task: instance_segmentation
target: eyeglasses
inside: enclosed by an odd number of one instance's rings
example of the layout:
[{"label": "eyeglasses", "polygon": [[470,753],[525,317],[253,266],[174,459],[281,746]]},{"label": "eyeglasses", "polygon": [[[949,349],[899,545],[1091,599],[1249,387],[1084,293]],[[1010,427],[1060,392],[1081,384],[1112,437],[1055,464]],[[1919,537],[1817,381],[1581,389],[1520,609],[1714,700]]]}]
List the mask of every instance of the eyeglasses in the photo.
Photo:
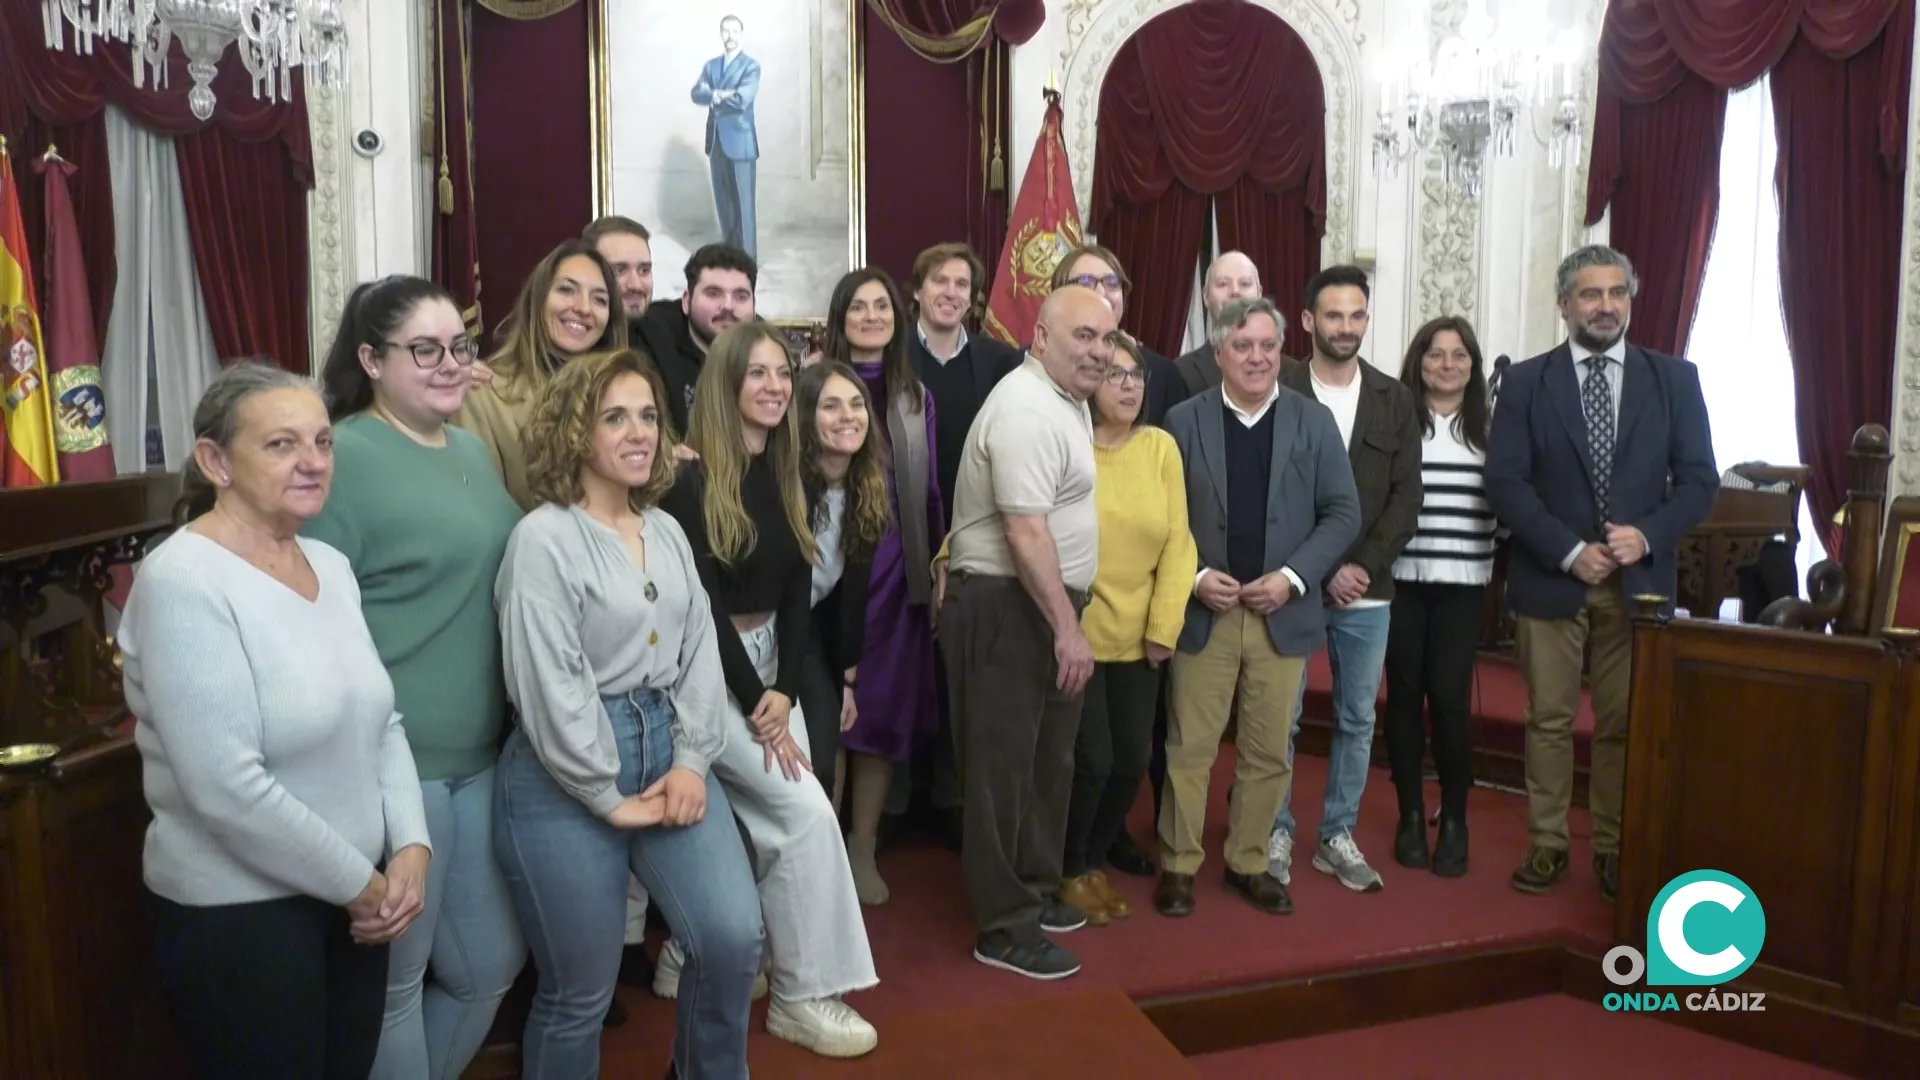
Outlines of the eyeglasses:
[{"label": "eyeglasses", "polygon": [[468,366],[476,359],[477,351],[469,338],[461,337],[448,344],[430,341],[418,341],[407,343],[388,341],[382,343],[388,347],[403,348],[409,352],[417,367],[430,370],[439,366],[444,355],[451,355],[458,365]]},{"label": "eyeglasses", "polygon": [[1123,387],[1130,384],[1136,386],[1144,386],[1146,379],[1144,370],[1137,368],[1126,368],[1114,366],[1109,368],[1106,378],[1106,382],[1112,385]]},{"label": "eyeglasses", "polygon": [[1103,276],[1083,275],[1072,278],[1070,283],[1091,289],[1103,288],[1117,291],[1123,288],[1123,281],[1116,273]]}]

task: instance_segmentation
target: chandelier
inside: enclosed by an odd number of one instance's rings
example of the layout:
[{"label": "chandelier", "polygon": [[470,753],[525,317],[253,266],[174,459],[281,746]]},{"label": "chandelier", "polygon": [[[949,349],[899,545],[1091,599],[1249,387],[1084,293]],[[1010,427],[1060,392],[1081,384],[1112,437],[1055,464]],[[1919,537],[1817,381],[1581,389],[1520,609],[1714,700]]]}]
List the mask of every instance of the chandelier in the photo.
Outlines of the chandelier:
[{"label": "chandelier", "polygon": [[1380,107],[1372,143],[1376,173],[1391,177],[1406,158],[1436,147],[1443,153],[1447,185],[1472,200],[1481,197],[1486,164],[1491,155],[1513,156],[1516,128],[1523,126],[1546,148],[1549,162],[1557,170],[1577,167],[1582,151],[1582,125],[1578,94],[1588,37],[1577,23],[1554,35],[1544,23],[1544,4],[1530,4],[1522,17],[1497,21],[1488,14],[1485,0],[1471,0],[1459,26],[1430,54],[1388,53],[1380,69]]},{"label": "chandelier", "polygon": [[345,85],[347,63],[346,34],[338,0],[43,0],[43,21],[48,49],[65,50],[71,28],[73,52],[91,54],[96,38],[129,44],[134,52],[133,79],[138,88],[150,74],[155,90],[165,86],[168,54],[172,40],[179,39],[193,84],[188,96],[191,112],[203,122],[213,115],[216,99],[210,85],[228,45],[233,43],[253,80],[254,97],[276,102],[291,98],[293,70],[305,67],[307,80],[340,89]]}]

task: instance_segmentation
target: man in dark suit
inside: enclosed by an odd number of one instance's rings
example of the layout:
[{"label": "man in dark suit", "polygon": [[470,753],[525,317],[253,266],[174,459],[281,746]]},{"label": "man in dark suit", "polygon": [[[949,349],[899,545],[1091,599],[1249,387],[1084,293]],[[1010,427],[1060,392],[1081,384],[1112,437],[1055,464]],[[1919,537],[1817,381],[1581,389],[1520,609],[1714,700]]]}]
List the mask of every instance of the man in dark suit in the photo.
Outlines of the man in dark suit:
[{"label": "man in dark suit", "polygon": [[[1209,324],[1226,301],[1238,298],[1253,298],[1262,295],[1258,269],[1249,257],[1238,251],[1228,251],[1217,257],[1207,270],[1202,299]],[[1175,363],[1189,397],[1221,383],[1220,371],[1211,343],[1205,343],[1182,356]]]},{"label": "man in dark suit", "polygon": [[705,143],[722,242],[741,249],[751,256],[757,255],[757,233],[755,219],[755,170],[759,155],[754,107],[761,76],[760,65],[742,51],[743,21],[730,13],[719,22],[724,53],[706,62],[691,92],[692,103],[708,108]]},{"label": "man in dark suit", "polygon": [[1590,647],[1594,726],[1589,784],[1594,869],[1601,893],[1611,903],[1617,892],[1631,663],[1630,597],[1642,594],[1675,595],[1678,543],[1708,512],[1719,488],[1707,413],[1696,368],[1686,361],[1625,343],[1638,281],[1629,259],[1606,246],[1580,248],[1559,265],[1557,300],[1570,340],[1507,371],[1495,413],[1485,474],[1486,496],[1514,539],[1506,590],[1518,623],[1516,639],[1529,692],[1526,751],[1530,852],[1511,880],[1519,891],[1544,894],[1567,872],[1570,842],[1567,822],[1574,768],[1572,730],[1581,695],[1583,653]]},{"label": "man in dark suit", "polygon": [[[1364,360],[1358,353],[1368,325],[1370,292],[1367,274],[1357,266],[1339,265],[1322,269],[1308,281],[1301,324],[1312,338],[1312,357],[1286,366],[1281,383],[1331,410],[1348,456],[1361,504],[1361,532],[1324,585],[1328,614],[1327,648],[1332,674],[1333,729],[1322,818],[1312,865],[1358,893],[1376,891],[1384,885],[1352,837],[1370,767],[1376,708],[1388,640],[1393,564],[1413,534],[1422,500],[1422,430],[1409,388]],[[1289,799],[1282,804],[1268,847],[1269,872],[1283,883],[1289,883],[1295,825]],[[1299,727],[1304,695],[1294,703],[1288,753]]]},{"label": "man in dark suit", "polygon": [[[1124,318],[1127,297],[1133,287],[1115,254],[1098,244],[1083,244],[1066,252],[1057,263],[1050,285],[1055,290],[1071,284],[1094,290],[1106,300],[1119,321]],[[1142,413],[1145,423],[1163,427],[1169,410],[1190,395],[1172,360],[1141,344],[1140,351],[1146,382]]]},{"label": "man in dark suit", "polygon": [[1167,790],[1158,825],[1162,858],[1154,905],[1161,914],[1178,918],[1194,910],[1193,879],[1203,860],[1202,837],[1210,776],[1237,689],[1240,699],[1235,783],[1224,855],[1227,885],[1265,913],[1289,914],[1293,905],[1287,886],[1268,873],[1267,838],[1292,782],[1286,742],[1293,708],[1309,657],[1326,639],[1323,587],[1360,531],[1360,504],[1337,425],[1326,407],[1279,386],[1281,317],[1270,301],[1254,299],[1227,302],[1209,331],[1221,361],[1223,383],[1173,408],[1167,423],[1184,461],[1189,517],[1201,563],[1172,665]]}]

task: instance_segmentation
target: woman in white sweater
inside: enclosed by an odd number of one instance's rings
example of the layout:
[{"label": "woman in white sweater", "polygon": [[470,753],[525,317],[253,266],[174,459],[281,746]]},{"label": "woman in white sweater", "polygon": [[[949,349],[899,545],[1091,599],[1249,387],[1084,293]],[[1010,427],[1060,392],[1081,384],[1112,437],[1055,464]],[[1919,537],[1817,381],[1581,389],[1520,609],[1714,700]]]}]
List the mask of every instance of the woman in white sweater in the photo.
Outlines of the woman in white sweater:
[{"label": "woman in white sweater", "polygon": [[240,364],[212,382],[192,418],[196,440],[179,512],[184,525],[142,563],[119,631],[126,689],[153,817],[144,848],[144,879],[153,896],[160,977],[198,1077],[365,1078],[376,1053],[384,1007],[388,943],[420,914],[430,850],[415,765],[394,704],[393,687],[362,618],[356,576],[338,550],[296,534],[324,505],[332,473],[331,432],[323,400],[305,380],[278,369]]},{"label": "woman in white sweater", "polygon": [[[1413,392],[1424,435],[1422,458],[1423,501],[1414,535],[1392,567],[1395,588],[1385,663],[1387,748],[1400,811],[1393,852],[1399,864],[1450,878],[1467,872],[1466,798],[1471,786],[1471,692],[1486,586],[1492,574],[1496,520],[1482,492],[1490,408],[1481,352],[1470,323],[1459,316],[1431,319],[1416,332],[1404,358],[1401,379]],[[1423,799],[1422,755],[1427,743],[1423,711],[1432,731],[1431,748],[1441,790],[1439,829],[1430,852]]]}]

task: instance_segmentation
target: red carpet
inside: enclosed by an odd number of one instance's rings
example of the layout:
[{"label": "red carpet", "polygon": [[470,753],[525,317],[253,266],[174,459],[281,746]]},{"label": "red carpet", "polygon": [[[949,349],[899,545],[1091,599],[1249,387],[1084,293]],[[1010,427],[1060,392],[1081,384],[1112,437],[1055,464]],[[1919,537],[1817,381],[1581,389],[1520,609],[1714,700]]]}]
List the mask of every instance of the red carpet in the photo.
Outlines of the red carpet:
[{"label": "red carpet", "polygon": [[[1473,745],[1478,749],[1523,759],[1527,691],[1520,670],[1510,662],[1485,658],[1477,662],[1472,699]],[[1324,649],[1310,658],[1304,712],[1311,717],[1329,717],[1332,713],[1331,698],[1332,674]],[[1593,722],[1591,695],[1584,689],[1574,726],[1576,762],[1586,765]],[[1378,709],[1383,716],[1386,697],[1384,682],[1378,697]]]},{"label": "red carpet", "polygon": [[[987,968],[971,960],[972,929],[955,854],[920,842],[883,851],[881,868],[892,889],[892,903],[866,914],[882,985],[848,1000],[880,1028],[883,1053],[895,1038],[910,1042],[935,1013],[1022,1001],[1101,987],[1116,988],[1135,1000],[1575,934],[1597,942],[1606,938],[1611,912],[1598,898],[1584,847],[1587,823],[1584,811],[1573,812],[1576,857],[1567,881],[1550,897],[1529,897],[1511,890],[1507,877],[1526,852],[1524,804],[1517,798],[1477,789],[1470,800],[1473,870],[1467,877],[1450,881],[1393,866],[1389,852],[1396,803],[1383,770],[1373,771],[1356,836],[1387,879],[1383,892],[1357,896],[1310,869],[1303,853],[1293,879],[1297,914],[1282,919],[1262,914],[1220,889],[1218,851],[1225,832],[1225,791],[1233,762],[1230,747],[1215,770],[1206,863],[1194,916],[1180,921],[1153,914],[1148,880],[1118,877],[1116,883],[1135,905],[1135,916],[1106,928],[1087,928],[1060,939],[1083,960],[1084,970],[1072,979],[1045,984]],[[606,1036],[606,1077],[657,1077],[663,1073],[672,1029],[671,1005],[638,991],[620,990],[633,1022]],[[848,1066],[794,1053],[757,1032],[750,1059],[756,1076],[843,1075]],[[1307,834],[1317,827],[1324,786],[1325,760],[1303,754],[1297,771],[1296,812]],[[1145,839],[1152,800],[1144,793],[1134,815],[1135,835]],[[754,1012],[758,1032],[765,1006]]]},{"label": "red carpet", "polygon": [[1480,1080],[1554,1078],[1558,1080],[1611,1080],[1628,1075],[1639,1080],[1687,1080],[1707,1076],[1763,1080],[1814,1080],[1842,1075],[1724,1041],[1638,1014],[1610,1013],[1596,1004],[1561,995],[1549,995],[1484,1008],[1192,1058],[1204,1080],[1265,1080],[1280,1076],[1362,1076],[1377,1080]]}]

